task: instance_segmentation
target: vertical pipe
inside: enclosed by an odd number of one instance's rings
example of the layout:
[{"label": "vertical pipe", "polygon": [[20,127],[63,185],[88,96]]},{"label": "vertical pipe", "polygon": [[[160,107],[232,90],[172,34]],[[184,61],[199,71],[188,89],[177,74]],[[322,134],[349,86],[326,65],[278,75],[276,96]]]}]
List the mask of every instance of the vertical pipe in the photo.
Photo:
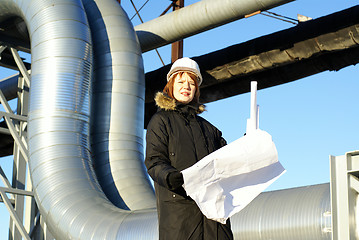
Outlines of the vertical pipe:
[{"label": "vertical pipe", "polygon": [[251,118],[247,119],[247,126],[246,133],[249,134],[258,128],[258,111],[259,109],[257,105],[257,82],[255,81],[251,81],[250,101],[250,117]]},{"label": "vertical pipe", "polygon": [[257,128],[257,114],[258,110],[257,105],[257,83],[256,81],[252,81],[251,84],[251,96],[250,117],[252,120],[252,125],[253,125],[256,130]]},{"label": "vertical pipe", "polygon": [[155,196],[143,163],[144,158],[143,133],[144,111],[144,93],[145,87],[143,62],[139,44],[131,23],[127,15],[116,1],[106,0],[97,1],[89,0],[83,0],[91,30],[91,34],[94,45],[94,56],[95,60],[93,84],[93,100],[91,104],[91,141],[92,155],[94,159],[94,167],[100,184],[107,197],[117,206],[126,210],[136,210],[148,208],[155,208]]}]

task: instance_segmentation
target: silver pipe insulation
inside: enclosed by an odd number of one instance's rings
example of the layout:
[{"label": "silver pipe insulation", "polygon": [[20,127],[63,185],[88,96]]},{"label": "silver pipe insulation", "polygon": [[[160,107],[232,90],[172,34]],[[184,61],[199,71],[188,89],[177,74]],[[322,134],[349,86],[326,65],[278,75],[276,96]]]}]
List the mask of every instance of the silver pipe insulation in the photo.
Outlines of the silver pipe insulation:
[{"label": "silver pipe insulation", "polygon": [[[102,2],[84,1],[84,5],[91,29],[92,39],[94,43],[95,67],[94,66],[92,113],[91,130],[92,154],[94,161],[94,168],[97,174],[97,178],[103,190],[112,203],[121,208],[135,210],[155,207],[155,199],[153,191],[143,164],[143,126],[144,110],[144,92],[145,88],[142,58],[136,35],[131,24],[127,22],[127,15],[118,5],[115,1],[106,1]],[[0,88],[8,100],[12,99],[17,97],[17,74],[0,82]]]},{"label": "silver pipe insulation", "polygon": [[[116,207],[107,199],[100,186],[92,166],[90,139],[90,120],[91,80],[93,72],[93,66],[92,43],[89,26],[84,8],[80,0],[45,1],[41,0],[1,0],[0,5],[0,14],[4,17],[18,16],[25,20],[31,40],[32,66],[30,98],[30,108],[28,120],[28,141],[30,162],[29,163],[35,198],[41,213],[54,237],[58,239],[122,239],[126,238],[139,239],[146,233],[146,239],[157,239],[157,215],[155,209],[151,209],[139,211],[126,211]],[[127,19],[115,24],[122,24],[128,27],[127,31],[134,31]],[[110,4],[115,1],[108,1],[108,9],[116,13],[120,7],[115,8]],[[132,45],[127,47],[130,56],[130,52],[139,53]],[[142,68],[134,64],[131,68]],[[119,58],[125,62],[129,59]]]},{"label": "silver pipe insulation", "polygon": [[128,210],[136,210],[156,207],[156,201],[153,189],[143,163],[144,158],[143,133],[145,89],[145,81],[142,55],[136,34],[130,21],[128,21],[127,15],[116,1],[111,0],[101,1],[83,0],[90,26],[93,44],[95,64],[94,69],[91,122],[91,146],[94,165],[98,180],[107,197],[118,207]]},{"label": "silver pipe insulation", "polygon": [[255,240],[265,240],[269,239],[282,240],[315,240],[322,239],[331,240],[332,235],[330,189],[329,183],[322,184],[275,191],[262,193],[256,198],[245,208],[240,212],[232,217],[231,220],[235,233],[238,239]]},{"label": "silver pipe insulation", "polygon": [[149,51],[154,49],[202,32],[242,18],[259,10],[262,11],[267,10],[295,0],[203,0],[198,2],[139,25],[134,27],[139,39],[142,51],[143,52]]}]

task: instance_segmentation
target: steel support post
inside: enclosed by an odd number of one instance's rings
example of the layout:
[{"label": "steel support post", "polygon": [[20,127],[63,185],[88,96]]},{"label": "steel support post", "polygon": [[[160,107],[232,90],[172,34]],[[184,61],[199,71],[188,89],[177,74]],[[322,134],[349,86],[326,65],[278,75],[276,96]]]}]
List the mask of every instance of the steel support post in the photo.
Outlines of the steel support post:
[{"label": "steel support post", "polygon": [[[17,229],[16,233],[14,234],[9,235],[9,239],[20,239],[30,239],[29,234],[28,236],[27,232],[22,223],[22,219],[20,219],[11,202],[6,195],[7,192],[17,195],[24,195],[33,196],[33,193],[31,192],[26,191],[22,190],[8,188],[4,188],[0,187],[0,194],[2,198],[4,203],[8,210],[10,214],[11,219],[10,223],[13,223],[13,225],[16,225]],[[14,231],[11,231],[12,227],[10,224],[10,233],[14,233]]]},{"label": "steel support post", "polygon": [[[26,239],[30,239],[29,232],[32,225],[33,225],[35,205],[33,197],[31,183],[29,173],[27,170],[28,154],[26,139],[28,106],[29,82],[29,76],[27,70],[21,72],[18,82],[17,113],[14,113],[1,90],[0,91],[0,101],[6,112],[0,112],[0,117],[5,119],[8,127],[8,131],[14,139],[13,164],[13,168],[12,181],[11,185],[1,168],[1,177],[6,187],[1,189],[1,197],[10,214],[9,231],[9,239],[17,240]],[[16,50],[12,50],[15,59],[17,57],[17,62],[21,60]],[[10,200],[5,193],[10,193],[12,197]],[[25,209],[25,202],[29,202],[27,207]],[[20,63],[18,63],[19,68],[24,65]],[[24,213],[26,217],[24,223]],[[25,73],[26,77],[21,76]],[[24,226],[25,222],[26,229]]]},{"label": "steel support post", "polygon": [[30,76],[27,69],[26,68],[20,56],[19,55],[17,50],[13,48],[11,48],[11,52],[19,70],[22,75],[23,76],[27,86],[30,86]]},{"label": "steel support post", "polygon": [[[27,175],[27,152],[26,135],[26,131],[27,121],[17,121],[14,125],[19,143],[14,145],[14,150],[13,155],[14,159],[13,172],[12,187],[18,189],[27,189],[31,191],[32,189],[27,188],[25,184],[30,184],[31,187],[31,181],[26,181]],[[29,78],[28,74],[27,77],[19,77],[18,82],[18,89],[21,89],[18,93],[17,108],[17,115],[23,116],[27,116],[28,112],[27,99],[28,99],[29,89],[28,81],[24,79]],[[15,209],[18,216],[23,222],[24,218],[25,202],[25,197],[22,195],[15,195]],[[15,224],[11,224],[10,220],[10,231],[12,231],[13,239],[21,239],[20,234],[17,230]],[[29,225],[26,230],[29,232]],[[26,73],[28,72],[24,71]]]},{"label": "steel support post", "polygon": [[[171,44],[171,62],[173,62],[177,60],[178,59],[183,57],[183,40],[180,40]],[[184,0],[174,0],[173,3],[173,11],[175,11],[179,9],[184,7]]]},{"label": "steel support post", "polygon": [[19,135],[19,131],[15,128],[19,128],[13,123],[14,119],[16,121],[27,121],[27,118],[24,116],[22,116],[14,114],[10,107],[10,106],[5,98],[5,97],[1,90],[0,91],[0,102],[3,106],[6,112],[0,112],[0,117],[4,118],[7,124],[9,130],[12,136],[17,147],[18,147],[26,161],[28,160],[27,151],[27,146],[26,141],[22,140],[20,136]]},{"label": "steel support post", "polygon": [[330,177],[331,197],[332,219],[332,240],[347,240],[358,239],[359,236],[358,231],[358,206],[359,180],[359,151],[346,153],[344,156],[330,156]]}]

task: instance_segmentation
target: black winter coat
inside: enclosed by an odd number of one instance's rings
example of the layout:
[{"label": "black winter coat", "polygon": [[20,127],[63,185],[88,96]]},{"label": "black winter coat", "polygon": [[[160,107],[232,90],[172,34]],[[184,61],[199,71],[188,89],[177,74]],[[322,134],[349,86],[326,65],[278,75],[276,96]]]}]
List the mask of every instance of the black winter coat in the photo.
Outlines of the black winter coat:
[{"label": "black winter coat", "polygon": [[191,166],[210,153],[218,149],[226,144],[220,131],[207,121],[196,114],[204,111],[204,105],[196,106],[179,104],[173,99],[161,93],[157,93],[155,100],[160,109],[152,118],[147,128],[146,143],[146,153],[145,164],[151,177],[154,181],[155,190],[157,199],[157,208],[159,223],[159,238],[162,240],[173,240],[202,239],[206,240],[217,239],[233,239],[233,235],[231,230],[229,219],[225,225],[215,221],[207,219],[202,213],[194,201],[187,195],[182,187],[173,189],[168,182],[168,177],[169,173],[183,170]]}]

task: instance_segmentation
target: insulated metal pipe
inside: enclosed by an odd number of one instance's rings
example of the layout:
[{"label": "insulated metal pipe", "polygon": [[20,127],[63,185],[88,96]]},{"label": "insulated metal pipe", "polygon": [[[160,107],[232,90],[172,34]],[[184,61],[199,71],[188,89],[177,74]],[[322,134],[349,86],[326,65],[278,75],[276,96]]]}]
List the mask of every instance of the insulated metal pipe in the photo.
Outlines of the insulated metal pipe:
[{"label": "insulated metal pipe", "polygon": [[266,192],[262,193],[256,198],[245,208],[240,212],[231,218],[231,222],[233,226],[234,234],[238,239],[255,240],[264,240],[268,239],[283,240],[293,239],[294,240],[315,240],[322,239],[331,240],[332,235],[330,191],[329,183],[323,184]]},{"label": "insulated metal pipe", "polygon": [[[51,1],[35,0],[29,1],[1,0],[0,5],[0,14],[2,19],[15,16],[21,17],[26,22],[31,40],[32,66],[28,128],[29,164],[36,202],[51,232],[56,239],[121,239],[126,238],[139,239],[145,235],[150,239],[158,239],[156,209],[151,209],[140,211],[126,211],[116,207],[107,199],[100,186],[92,166],[89,130],[90,126],[91,81],[93,68],[92,43],[89,26],[84,8],[80,0],[63,0]],[[128,27],[127,31],[134,31],[130,24],[128,18],[119,23]],[[112,0],[101,0],[109,3],[108,7],[115,13],[119,8],[113,8]],[[132,45],[126,51],[138,53]],[[132,67],[141,69],[140,64]],[[121,61],[128,61],[125,56]]]},{"label": "insulated metal pipe", "polygon": [[132,25],[124,11],[116,1],[101,1],[83,0],[90,26],[94,50],[93,92],[91,106],[91,146],[94,165],[98,180],[107,197],[118,207],[128,210],[136,210],[150,208],[155,208],[155,196],[143,163],[144,157],[143,134],[145,82],[142,55],[138,41]]},{"label": "insulated metal pipe", "polygon": [[139,25],[135,27],[141,46],[142,52],[148,51],[205,31],[225,24],[245,17],[245,16],[260,10],[261,11],[267,10],[295,0],[203,0],[175,11],[152,20]]},{"label": "insulated metal pipe", "polygon": [[[156,48],[196,34],[225,24],[242,18],[247,15],[259,10],[263,11],[281,5],[282,5],[295,0],[247,0],[243,1],[229,0],[222,1],[216,0],[203,0],[180,9],[139,25],[135,27],[136,32],[141,46],[142,52],[150,51]],[[91,15],[89,19],[91,22]]]},{"label": "insulated metal pipe", "polygon": [[[116,1],[84,1],[84,5],[90,25],[94,47],[95,62],[93,84],[92,118],[91,125],[92,154],[94,161],[94,167],[100,184],[107,197],[117,206],[123,209],[130,209],[155,208],[155,197],[143,163],[144,156],[143,151],[143,138],[144,96],[145,85],[144,80],[144,72],[141,53],[137,37],[130,22],[123,22],[128,19],[126,14],[118,5]],[[17,97],[17,84],[18,74],[0,81],[0,88],[8,101]]]}]

